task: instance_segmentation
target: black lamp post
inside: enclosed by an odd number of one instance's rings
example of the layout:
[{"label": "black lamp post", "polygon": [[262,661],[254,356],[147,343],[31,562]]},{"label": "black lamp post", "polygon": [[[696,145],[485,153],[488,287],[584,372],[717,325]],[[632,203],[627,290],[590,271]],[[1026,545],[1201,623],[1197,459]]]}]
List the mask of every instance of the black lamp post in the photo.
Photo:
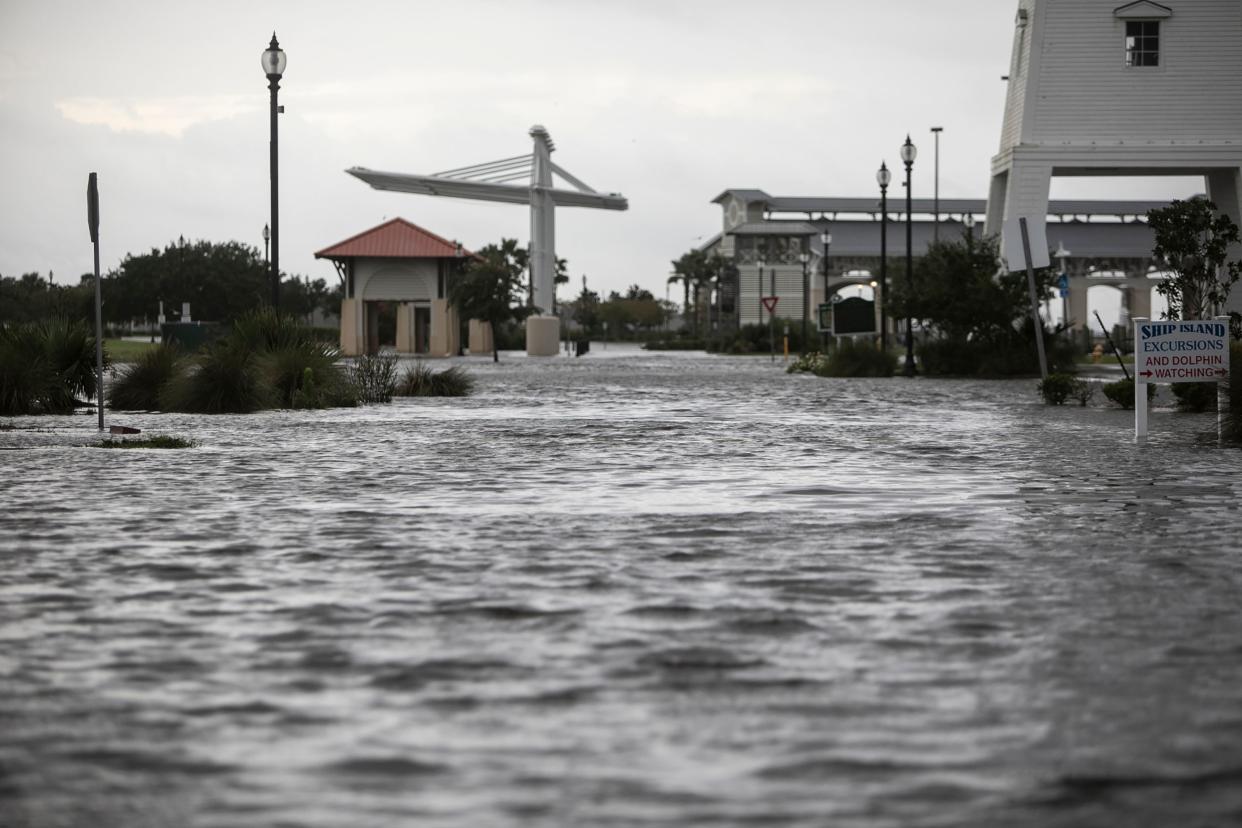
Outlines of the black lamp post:
[{"label": "black lamp post", "polygon": [[912,222],[912,205],[911,172],[918,151],[908,136],[900,151],[906,172],[906,268],[907,284],[906,317],[906,359],[903,374],[908,377],[914,376],[916,372],[914,361],[911,307],[914,298],[913,287]]},{"label": "black lamp post", "polygon": [[272,309],[278,309],[280,284],[279,273],[278,157],[277,96],[280,81],[287,63],[286,56],[279,46],[274,31],[269,46],[261,55],[262,67],[269,81],[270,99],[270,179],[271,201],[271,244],[270,267],[272,286]]},{"label": "black lamp post", "polygon": [[758,302],[759,300],[758,317],[757,322],[761,325],[764,307],[763,300],[763,274],[765,265],[765,261],[761,253],[757,259],[757,283],[756,288]]},{"label": "black lamp post", "polygon": [[943,127],[936,126],[929,129],[935,135],[934,152],[934,210],[935,216],[933,226],[933,240],[938,242],[939,208],[939,140]]},{"label": "black lamp post", "polygon": [[881,351],[887,354],[887,324],[886,320],[887,308],[887,189],[891,181],[891,173],[887,168],[886,163],[882,162],[880,169],[876,172],[876,179],[880,187],[881,195],[881,219],[879,299],[880,305]]},{"label": "black lamp post", "polygon": [[269,245],[271,237],[271,231],[269,225],[265,223],[262,233],[262,237],[265,243],[265,262],[270,262],[270,256]]},{"label": "black lamp post", "polygon": [[800,345],[799,351],[801,355],[805,355],[807,346],[807,320],[809,315],[808,298],[809,288],[808,265],[810,258],[809,252],[804,250],[799,256],[802,267],[802,321]]},{"label": "black lamp post", "polygon": [[[820,234],[820,239],[823,251],[822,257],[823,265],[824,290],[823,303],[829,303],[829,291],[830,269],[829,256],[832,239],[832,234],[826,231]],[[827,349],[828,332],[824,331],[821,337],[821,348],[824,353]]]}]

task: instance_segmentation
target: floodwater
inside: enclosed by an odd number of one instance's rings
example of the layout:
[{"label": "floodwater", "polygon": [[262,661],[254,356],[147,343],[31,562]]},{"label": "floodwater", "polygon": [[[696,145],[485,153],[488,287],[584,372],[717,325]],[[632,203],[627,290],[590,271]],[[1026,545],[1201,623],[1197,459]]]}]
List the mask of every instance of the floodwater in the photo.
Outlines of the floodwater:
[{"label": "floodwater", "polygon": [[20,419],[0,439],[0,825],[45,826],[1224,826],[1242,820],[1242,452],[1210,443],[1214,418],[1153,412],[1149,445],[1132,445],[1132,412],[1042,406],[1031,381],[831,380],[787,375],[767,360],[596,350],[584,359],[467,361],[480,386],[468,400],[408,400],[353,410],[210,417],[114,414],[113,421],[196,439],[195,450],[123,452],[74,447],[94,437],[92,417]]}]

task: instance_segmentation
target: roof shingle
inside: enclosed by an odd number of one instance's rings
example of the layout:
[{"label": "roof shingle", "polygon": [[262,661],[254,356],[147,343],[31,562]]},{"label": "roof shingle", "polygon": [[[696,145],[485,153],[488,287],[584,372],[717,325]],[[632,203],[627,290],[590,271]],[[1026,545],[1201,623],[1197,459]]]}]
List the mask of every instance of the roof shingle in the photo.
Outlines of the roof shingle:
[{"label": "roof shingle", "polygon": [[[456,243],[445,239],[406,220],[398,217],[349,238],[315,253],[316,258],[340,259],[357,258],[454,258],[458,255]],[[460,256],[467,257],[474,255],[462,247]]]}]

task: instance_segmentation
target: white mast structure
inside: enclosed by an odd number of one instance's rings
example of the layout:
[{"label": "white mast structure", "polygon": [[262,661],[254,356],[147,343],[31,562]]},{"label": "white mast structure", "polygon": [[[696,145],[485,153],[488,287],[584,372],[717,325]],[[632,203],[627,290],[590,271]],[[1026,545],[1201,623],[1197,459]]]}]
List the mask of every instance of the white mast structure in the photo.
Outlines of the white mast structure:
[{"label": "white mast structure", "polygon": [[[531,217],[530,266],[534,289],[532,301],[538,315],[527,319],[527,353],[533,356],[558,354],[559,320],[550,314],[553,306],[555,266],[555,207],[559,205],[626,211],[628,202],[621,194],[598,192],[551,161],[550,154],[556,148],[547,130],[536,124],[528,131],[533,140],[533,153],[426,175],[417,175],[375,171],[359,166],[345,171],[380,190],[498,202],[529,204]],[[562,189],[554,186],[554,173],[575,189]],[[522,185],[513,183],[525,179],[530,183]]]}]

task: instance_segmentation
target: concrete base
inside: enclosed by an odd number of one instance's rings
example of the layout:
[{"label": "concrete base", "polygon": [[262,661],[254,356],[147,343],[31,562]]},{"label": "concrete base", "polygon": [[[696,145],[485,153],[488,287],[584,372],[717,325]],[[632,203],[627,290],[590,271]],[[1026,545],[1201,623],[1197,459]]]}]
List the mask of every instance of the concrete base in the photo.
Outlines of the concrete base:
[{"label": "concrete base", "polygon": [[559,352],[560,319],[555,316],[531,316],[526,319],[526,350],[528,356],[557,356]]}]

